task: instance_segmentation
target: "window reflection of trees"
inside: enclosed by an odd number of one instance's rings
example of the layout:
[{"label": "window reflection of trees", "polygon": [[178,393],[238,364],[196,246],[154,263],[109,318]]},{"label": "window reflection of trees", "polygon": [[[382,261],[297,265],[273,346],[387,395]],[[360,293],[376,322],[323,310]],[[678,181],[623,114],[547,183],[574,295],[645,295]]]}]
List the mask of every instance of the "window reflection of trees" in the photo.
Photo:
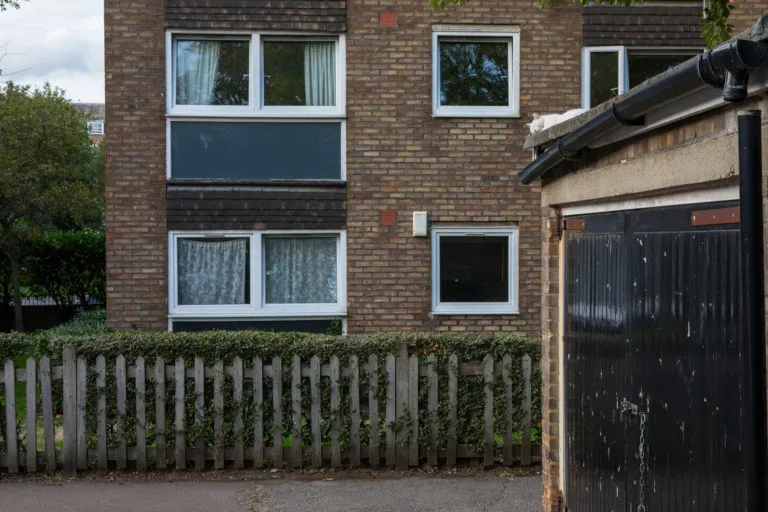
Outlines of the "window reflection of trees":
[{"label": "window reflection of trees", "polygon": [[441,42],[439,46],[440,52],[440,105],[471,106],[507,106],[509,102],[509,80],[508,57],[509,48],[507,42]]}]

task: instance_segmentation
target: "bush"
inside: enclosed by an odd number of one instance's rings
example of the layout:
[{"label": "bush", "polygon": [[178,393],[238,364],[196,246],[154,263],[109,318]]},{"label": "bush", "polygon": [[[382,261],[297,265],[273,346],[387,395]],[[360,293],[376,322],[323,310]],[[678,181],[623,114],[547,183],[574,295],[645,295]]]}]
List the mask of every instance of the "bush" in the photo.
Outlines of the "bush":
[{"label": "bush", "polygon": [[60,305],[71,305],[74,298],[78,298],[81,304],[87,304],[88,299],[104,302],[106,295],[106,256],[104,231],[87,228],[46,233],[34,242],[25,264],[27,277],[30,283],[32,295],[39,298],[52,298]]},{"label": "bush", "polygon": [[106,321],[106,310],[101,308],[80,311],[73,319],[68,322],[48,330],[48,333],[59,335],[88,335],[107,332]]}]

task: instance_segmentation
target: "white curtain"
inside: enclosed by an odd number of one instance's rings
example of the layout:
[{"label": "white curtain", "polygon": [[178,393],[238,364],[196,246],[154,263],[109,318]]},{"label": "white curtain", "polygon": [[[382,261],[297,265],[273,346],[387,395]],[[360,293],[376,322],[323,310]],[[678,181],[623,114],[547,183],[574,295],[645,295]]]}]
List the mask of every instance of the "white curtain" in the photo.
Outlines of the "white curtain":
[{"label": "white curtain", "polygon": [[178,272],[178,301],[180,305],[200,305],[245,304],[246,294],[247,239],[206,240],[182,238],[178,240],[177,250]]},{"label": "white curtain", "polygon": [[177,81],[177,104],[188,105],[210,105],[214,103],[214,97],[217,71],[219,62],[220,42],[200,40],[202,41],[178,41],[177,46],[177,67],[176,71]]},{"label": "white curtain", "polygon": [[302,304],[333,303],[337,302],[337,271],[336,239],[329,237],[305,238],[265,237],[265,246],[266,302],[274,304]]},{"label": "white curtain", "polygon": [[304,66],[306,106],[335,106],[335,44],[328,42],[320,42],[318,43],[306,43],[304,51]]}]

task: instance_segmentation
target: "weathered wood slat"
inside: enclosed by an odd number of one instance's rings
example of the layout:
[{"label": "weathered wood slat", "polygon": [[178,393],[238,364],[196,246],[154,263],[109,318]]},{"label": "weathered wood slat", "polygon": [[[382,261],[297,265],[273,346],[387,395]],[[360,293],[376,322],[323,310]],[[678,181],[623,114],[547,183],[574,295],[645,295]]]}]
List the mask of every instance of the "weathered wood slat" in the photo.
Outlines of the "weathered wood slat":
[{"label": "weathered wood slat", "polygon": [[146,471],[147,466],[146,441],[146,384],[145,361],[144,356],[137,356],[135,363],[135,382],[136,404],[136,431],[137,471]]},{"label": "weathered wood slat", "polygon": [[154,368],[155,384],[155,428],[156,450],[155,469],[165,469],[167,464],[166,461],[166,444],[167,440],[166,436],[165,397],[165,373],[166,369],[163,357],[158,357]]},{"label": "weathered wood slat", "polygon": [[274,355],[272,364],[273,378],[273,419],[274,429],[272,453],[273,467],[282,469],[283,465],[283,452],[282,448],[283,432],[282,405],[282,379],[283,371],[281,358]]},{"label": "weathered wood slat", "polygon": [[19,464],[18,443],[16,427],[16,397],[15,386],[16,376],[13,359],[7,359],[4,368],[5,396],[6,432],[5,431],[7,460],[6,464],[9,473],[19,473]]},{"label": "weathered wood slat", "polygon": [[428,398],[427,410],[430,426],[429,446],[427,452],[427,463],[431,466],[436,466],[438,462],[438,374],[436,370],[437,360],[436,355],[432,354],[428,358],[428,362],[426,374],[428,385]]},{"label": "weathered wood slat", "polygon": [[52,388],[50,358],[45,356],[40,359],[40,371],[41,393],[43,416],[43,431],[45,458],[46,471],[52,472],[56,470],[56,455],[55,442],[54,421],[52,397]]},{"label": "weathered wood slat", "polygon": [[396,438],[397,448],[396,465],[398,469],[403,470],[407,469],[409,465],[410,453],[410,438],[404,428],[407,424],[409,413],[409,401],[410,397],[409,390],[409,369],[408,350],[407,345],[403,343],[398,348],[396,367],[396,380],[397,384],[396,395],[396,413],[398,430],[395,434]]},{"label": "weathered wood slat", "polygon": [[[63,362],[63,431],[64,437],[63,442],[64,446],[62,455],[64,474],[68,476],[73,476],[76,474],[77,452],[76,440],[77,430],[77,425],[76,382],[77,378],[76,367],[76,357],[74,348],[68,345],[63,348],[62,360]],[[6,371],[6,383],[8,377]]]},{"label": "weathered wood slat", "polygon": [[104,355],[99,355],[96,359],[95,369],[96,375],[97,411],[97,423],[96,464],[98,469],[107,469],[108,462],[107,449],[106,424],[106,361]]},{"label": "weathered wood slat", "polygon": [[458,384],[457,380],[458,376],[458,357],[454,354],[450,354],[448,362],[448,400],[449,404],[448,417],[446,463],[450,466],[455,466],[457,461],[457,396]]},{"label": "weathered wood slat", "polygon": [[331,401],[330,405],[331,429],[331,467],[341,467],[340,433],[340,395],[339,382],[340,378],[339,365],[339,360],[337,356],[333,355],[330,359],[331,375]]},{"label": "weathered wood slat", "polygon": [[234,448],[234,465],[235,469],[240,469],[244,468],[244,430],[242,409],[243,391],[243,365],[241,357],[235,357],[233,361],[233,392],[234,412],[233,426],[235,435]]},{"label": "weathered wood slat", "polygon": [[294,355],[292,359],[292,379],[291,386],[292,408],[292,431],[291,462],[293,468],[298,469],[302,467],[302,447],[301,424],[302,415],[301,392],[301,360],[298,355]]},{"label": "weathered wood slat", "polygon": [[504,385],[505,407],[506,405],[505,416],[506,427],[504,435],[504,464],[508,466],[513,465],[514,453],[513,445],[514,441],[514,406],[513,383],[511,375],[511,371],[512,359],[511,355],[508,354],[503,356],[502,367],[502,377]]},{"label": "weathered wood slat", "polygon": [[175,455],[175,464],[177,470],[181,470],[186,469],[186,450],[185,427],[185,382],[186,378],[184,358],[178,357],[176,360],[174,373],[175,377]]},{"label": "weathered wood slat", "polygon": [[33,473],[37,471],[37,432],[36,411],[37,407],[36,392],[37,387],[36,382],[36,360],[31,357],[26,360],[26,441],[27,447],[26,454],[26,472]]},{"label": "weathered wood slat", "polygon": [[312,455],[312,463],[313,467],[320,467],[322,463],[321,426],[321,399],[320,392],[321,364],[318,356],[312,356],[310,362],[310,401],[311,399],[310,413],[312,436],[312,445],[311,449]]},{"label": "weathered wood slat", "polygon": [[195,451],[195,469],[202,472],[205,468],[205,439],[202,431],[204,422],[205,408],[205,399],[204,392],[205,384],[204,363],[201,357],[194,357],[194,364],[195,409],[194,422],[196,428]]},{"label": "weathered wood slat", "polygon": [[418,372],[419,361],[416,355],[409,356],[408,377],[408,388],[409,392],[408,405],[408,414],[410,421],[409,460],[410,466],[418,466],[419,462],[419,447],[418,443],[419,423],[418,413],[419,409],[418,404],[419,391]]},{"label": "weathered wood slat", "polygon": [[378,388],[378,359],[376,355],[370,355],[368,364],[369,380],[369,395],[368,399],[369,405],[369,465],[373,468],[378,467],[379,459],[379,417]]},{"label": "weathered wood slat", "polygon": [[397,413],[396,392],[397,388],[396,373],[396,357],[389,353],[386,357],[387,387],[386,421],[386,462],[388,466],[395,466],[397,461],[397,452],[396,439],[393,425],[395,425]]},{"label": "weathered wood slat", "polygon": [[253,360],[252,372],[254,411],[254,431],[253,454],[254,466],[257,468],[262,468],[264,464],[264,444],[263,421],[263,372],[262,359],[256,356]]},{"label": "weathered wood slat", "polygon": [[350,444],[349,448],[350,456],[350,464],[354,467],[360,466],[361,462],[360,449],[360,414],[359,377],[359,364],[357,356],[353,355],[349,357],[350,383]]},{"label": "weathered wood slat", "polygon": [[522,444],[521,457],[521,465],[528,466],[532,464],[531,447],[531,357],[526,354],[522,360],[522,365],[524,382],[523,399],[523,412],[521,444]]},{"label": "weathered wood slat", "polygon": [[77,470],[86,470],[88,466],[87,461],[86,426],[86,415],[87,393],[86,389],[87,383],[87,364],[86,359],[82,356],[78,356],[76,361],[77,367],[77,387],[76,391],[77,413]]},{"label": "weathered wood slat", "polygon": [[485,467],[489,467],[493,465],[494,457],[494,425],[493,402],[494,361],[492,355],[488,354],[484,358],[484,432],[483,463]]},{"label": "weathered wood slat", "polygon": [[[115,375],[117,391],[116,395],[117,411],[117,431],[125,433],[126,427],[125,419],[126,415],[127,383],[126,358],[121,354],[116,357]],[[116,468],[124,471],[127,467],[127,456],[126,451],[127,445],[125,435],[118,436]]]},{"label": "weathered wood slat", "polygon": [[224,400],[222,388],[224,377],[225,377],[223,361],[219,360],[214,364],[214,405],[214,465],[215,469],[223,469],[225,464],[224,460],[223,419]]}]

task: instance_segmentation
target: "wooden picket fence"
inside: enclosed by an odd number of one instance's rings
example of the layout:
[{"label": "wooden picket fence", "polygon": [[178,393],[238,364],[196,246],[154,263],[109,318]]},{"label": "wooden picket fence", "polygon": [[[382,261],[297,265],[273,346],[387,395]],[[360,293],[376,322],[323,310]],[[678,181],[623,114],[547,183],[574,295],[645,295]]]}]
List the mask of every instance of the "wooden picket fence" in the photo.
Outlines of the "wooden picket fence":
[{"label": "wooden picket fence", "polygon": [[[438,362],[433,356],[424,358],[408,354],[405,345],[395,354],[387,355],[382,369],[376,355],[361,364],[354,355],[343,369],[335,355],[324,365],[316,355],[306,365],[297,355],[287,362],[278,357],[266,362],[256,356],[248,367],[236,356],[229,367],[221,361],[209,368],[197,357],[189,367],[181,357],[169,365],[162,357],[149,364],[140,355],[130,367],[121,354],[108,366],[104,356],[98,356],[93,367],[71,347],[64,348],[60,365],[52,366],[49,357],[27,359],[25,368],[17,368],[9,358],[0,372],[0,382],[5,383],[6,447],[0,455],[0,469],[10,473],[63,470],[67,475],[91,468],[125,470],[130,462],[139,472],[150,468],[183,470],[192,462],[195,469],[216,468],[264,467],[341,466],[343,460],[356,467],[365,460],[370,467],[385,465],[403,469],[424,463],[454,465],[461,459],[481,460],[486,467],[494,464],[494,395],[492,384],[496,375],[504,379],[506,427],[503,437],[503,463],[529,465],[541,448],[531,443],[531,357],[527,355],[513,364],[521,365],[524,381],[522,403],[514,404],[511,355],[498,362],[488,356],[481,362],[459,362],[454,354],[441,364],[448,364],[448,434],[445,446],[439,446],[437,421],[430,424],[428,445],[419,446],[419,377],[427,379],[428,413],[438,413]],[[238,405],[243,399],[243,385],[252,385],[255,416],[250,447],[240,435],[233,446],[206,446],[201,436],[192,446],[188,446],[184,431],[186,382],[194,380],[196,424],[203,421],[205,379],[213,379],[214,431],[217,440],[222,438],[224,395],[222,385],[225,373],[233,378],[232,399]],[[458,379],[464,375],[484,378],[484,443],[481,452],[457,443],[457,401]],[[135,445],[129,446],[124,438],[108,448],[105,386],[108,373],[115,377],[118,432],[126,412],[128,379],[135,379],[136,405]],[[339,421],[331,422],[331,446],[321,443],[321,413],[320,378],[330,376],[330,410],[337,410],[340,403],[340,376],[349,378],[350,419],[348,448],[341,449]],[[300,439],[302,412],[301,377],[310,379],[312,444],[308,447],[299,441],[283,447],[281,442],[265,445],[264,412],[265,378],[272,378],[273,439],[282,440],[284,428]],[[386,372],[386,446],[379,446],[379,398],[373,386],[369,391],[369,418],[361,418],[360,396],[360,372],[362,368],[374,382],[381,371]],[[38,412],[42,411],[43,450],[21,450],[17,432],[16,382],[26,382],[26,418],[17,420],[26,424],[27,446],[37,446]],[[96,374],[98,423],[95,448],[89,448],[86,433],[87,372]],[[63,449],[56,449],[52,381],[63,380]],[[155,444],[148,447],[145,426],[147,384],[155,387]],[[174,444],[166,450],[166,381],[174,382]],[[283,425],[283,369],[290,369],[292,424]],[[522,430],[516,443],[513,416],[515,406],[523,409]],[[361,419],[371,428],[368,446],[361,445],[360,432]],[[393,427],[402,419],[412,423],[404,434]],[[236,412],[233,421],[235,430],[243,428],[242,413]]]}]

